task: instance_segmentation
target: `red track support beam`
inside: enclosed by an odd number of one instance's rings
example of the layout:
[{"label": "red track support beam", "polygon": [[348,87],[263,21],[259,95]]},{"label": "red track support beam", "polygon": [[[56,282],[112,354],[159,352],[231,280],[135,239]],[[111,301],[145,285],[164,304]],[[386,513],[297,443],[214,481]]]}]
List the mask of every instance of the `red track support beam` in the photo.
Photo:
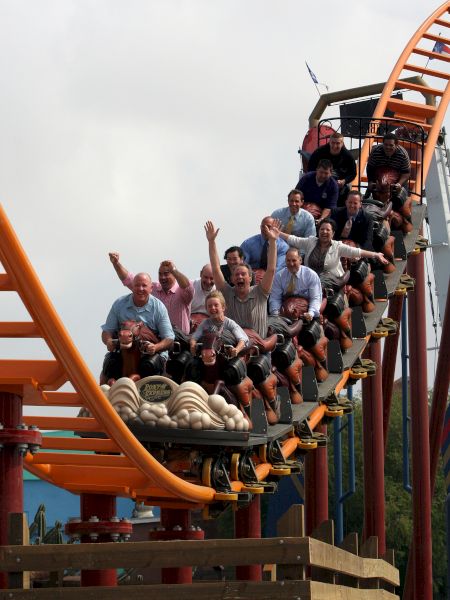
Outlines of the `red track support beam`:
[{"label": "red track support beam", "polygon": [[[325,445],[307,453],[305,459],[305,527],[307,536],[311,535],[314,530],[324,521],[328,519],[328,455],[327,448]],[[327,427],[321,423],[315,430],[326,435],[327,431]]]},{"label": "red track support beam", "polygon": [[[0,545],[8,545],[8,518],[10,513],[23,513],[23,458],[18,450],[17,445],[9,444],[3,447],[0,451]],[[14,394],[5,392],[0,392],[0,422],[4,428],[9,428],[13,429],[22,424],[22,399],[18,396]],[[0,572],[0,589],[8,589],[8,578],[7,573]]]},{"label": "red track support beam", "polygon": [[[435,483],[442,438],[443,427],[448,396],[448,391],[450,383],[450,371],[449,367],[450,361],[450,283],[449,285],[446,306],[443,321],[436,373],[433,392],[429,431],[430,439],[430,495],[432,500],[434,493]],[[408,600],[413,597],[412,591],[413,587],[413,580],[412,557],[410,552],[405,580],[405,589],[404,598]]]},{"label": "red track support beam", "polygon": [[415,278],[415,289],[408,295],[408,318],[409,340],[411,407],[412,476],[413,528],[413,563],[411,567],[413,572],[414,594],[411,596],[417,600],[432,600],[432,557],[431,512],[430,457],[427,375],[425,285],[424,262],[424,254],[419,254],[408,258],[408,273]]},{"label": "red track support beam", "polygon": [[[80,501],[82,521],[88,522],[92,517],[96,517],[102,521],[109,521],[116,516],[116,497],[111,495],[91,494],[81,494]],[[81,586],[107,586],[112,587],[117,586],[117,573],[116,569],[103,569],[101,570],[83,570],[81,573]],[[98,542],[111,542],[110,534],[103,534],[98,536]],[[93,539],[86,535],[81,536],[81,543],[92,543]]]},{"label": "red track support beam", "polygon": [[[200,540],[204,539],[204,532],[200,529],[191,526],[191,514],[189,510],[185,509],[175,509],[161,508],[161,529],[151,532],[150,538],[154,540]],[[164,584],[179,584],[192,583],[192,567],[165,568],[161,569],[161,582]]]},{"label": "red track support beam", "polygon": [[436,374],[433,391],[429,433],[430,437],[430,480],[431,498],[433,498],[438,463],[441,447],[444,422],[450,382],[450,285],[449,282],[447,295],[447,299],[441,334],[441,341],[439,349]]},{"label": "red track support beam", "polygon": [[[238,509],[234,514],[235,518],[235,538],[261,538],[261,513],[260,496],[256,495],[251,503],[246,507]],[[262,581],[262,570],[261,565],[236,566],[236,577],[239,580],[254,581]]]},{"label": "red track support beam", "polygon": [[364,541],[372,536],[378,536],[378,547],[379,555],[383,556],[386,551],[385,518],[384,473],[383,415],[382,396],[381,348],[380,340],[370,342],[365,351],[364,356],[376,363],[377,367],[376,373],[362,381],[363,403],[363,447],[364,469],[364,531],[363,535]]},{"label": "red track support beam", "polygon": [[384,345],[382,367],[382,383],[383,405],[383,429],[384,451],[386,456],[387,441],[392,400],[392,396],[399,339],[400,335],[400,324],[402,316],[404,301],[404,295],[398,296],[394,295],[389,301],[388,317],[399,323],[399,326],[396,334],[387,337]]}]

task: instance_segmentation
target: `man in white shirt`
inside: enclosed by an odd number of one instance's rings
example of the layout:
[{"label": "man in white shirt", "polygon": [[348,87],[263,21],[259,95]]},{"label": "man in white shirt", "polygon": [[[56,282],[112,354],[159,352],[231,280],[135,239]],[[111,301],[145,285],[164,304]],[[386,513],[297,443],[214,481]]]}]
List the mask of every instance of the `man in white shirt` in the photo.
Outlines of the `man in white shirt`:
[{"label": "man in white shirt", "polygon": [[210,264],[205,264],[200,273],[200,278],[193,281],[194,294],[191,306],[191,332],[194,331],[201,321],[208,316],[205,306],[205,300],[209,293],[215,290],[214,280],[212,268]]},{"label": "man in white shirt", "polygon": [[286,267],[277,273],[275,277],[269,301],[269,311],[270,315],[279,315],[283,300],[288,297],[293,296],[300,296],[308,299],[309,303],[308,310],[303,316],[308,322],[320,316],[320,307],[322,300],[322,286],[318,275],[311,269],[302,265],[302,261],[297,248],[290,248],[286,255]]}]

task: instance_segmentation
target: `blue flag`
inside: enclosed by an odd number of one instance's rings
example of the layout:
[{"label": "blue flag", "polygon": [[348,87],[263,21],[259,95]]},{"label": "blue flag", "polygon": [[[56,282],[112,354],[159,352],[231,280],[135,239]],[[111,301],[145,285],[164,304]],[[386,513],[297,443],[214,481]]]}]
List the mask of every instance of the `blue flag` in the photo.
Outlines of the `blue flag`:
[{"label": "blue flag", "polygon": [[319,84],[319,82],[316,76],[312,70],[310,68],[307,62],[305,61],[307,68],[312,79],[315,84]]}]

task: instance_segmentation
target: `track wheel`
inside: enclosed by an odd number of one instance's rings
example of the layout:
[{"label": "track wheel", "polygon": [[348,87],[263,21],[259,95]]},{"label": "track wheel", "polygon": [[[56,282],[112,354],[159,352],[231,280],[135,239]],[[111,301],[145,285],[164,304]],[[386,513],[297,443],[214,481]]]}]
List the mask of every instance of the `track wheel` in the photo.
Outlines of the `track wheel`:
[{"label": "track wheel", "polygon": [[238,453],[233,453],[231,457],[230,470],[230,472],[231,480],[238,481],[239,481],[239,474],[240,454]]},{"label": "track wheel", "polygon": [[262,463],[264,463],[268,462],[267,455],[267,445],[261,445],[259,448],[258,452],[259,458]]},{"label": "track wheel", "polygon": [[212,487],[212,474],[213,458],[209,457],[210,458],[206,458],[203,462],[202,469],[202,484],[208,487]]}]

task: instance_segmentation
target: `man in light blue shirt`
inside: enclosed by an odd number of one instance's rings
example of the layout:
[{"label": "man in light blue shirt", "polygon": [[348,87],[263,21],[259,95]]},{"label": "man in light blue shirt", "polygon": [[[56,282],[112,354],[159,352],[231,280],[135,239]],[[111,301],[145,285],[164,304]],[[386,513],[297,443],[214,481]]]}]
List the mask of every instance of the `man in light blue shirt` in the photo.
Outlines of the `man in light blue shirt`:
[{"label": "man in light blue shirt", "polygon": [[125,321],[141,321],[160,339],[156,343],[146,342],[145,354],[141,355],[138,371],[141,377],[163,373],[168,348],[169,350],[175,337],[166,308],[161,301],[151,295],[151,277],[145,273],[138,273],[134,278],[132,286],[132,294],[124,296],[115,301],[102,328],[102,340],[108,350],[103,367],[103,373],[107,381],[112,379],[116,379],[124,375],[122,371],[122,359],[121,352],[117,352],[116,345],[114,338]]},{"label": "man in light blue shirt", "polygon": [[311,269],[301,264],[301,258],[297,248],[290,248],[286,255],[286,267],[277,273],[275,277],[269,301],[269,311],[270,315],[279,315],[283,300],[290,296],[300,296],[308,299],[309,303],[308,310],[303,316],[308,322],[320,316],[320,307],[322,300],[322,286],[318,275]]},{"label": "man in light blue shirt", "polygon": [[289,192],[288,197],[288,206],[274,211],[271,216],[281,222],[281,230],[285,233],[299,237],[308,237],[316,235],[316,231],[315,222],[312,214],[302,208],[304,202],[303,193],[295,189]]},{"label": "man in light blue shirt", "polygon": [[[246,239],[240,246],[244,254],[245,261],[252,269],[256,270],[260,269],[264,271],[267,269],[267,261],[268,239],[265,233],[265,226],[270,230],[274,223],[274,219],[268,216],[263,219],[260,226],[261,233]],[[276,239],[277,253],[277,258],[276,271],[281,270],[284,266],[284,258],[289,247],[285,240]]]}]

